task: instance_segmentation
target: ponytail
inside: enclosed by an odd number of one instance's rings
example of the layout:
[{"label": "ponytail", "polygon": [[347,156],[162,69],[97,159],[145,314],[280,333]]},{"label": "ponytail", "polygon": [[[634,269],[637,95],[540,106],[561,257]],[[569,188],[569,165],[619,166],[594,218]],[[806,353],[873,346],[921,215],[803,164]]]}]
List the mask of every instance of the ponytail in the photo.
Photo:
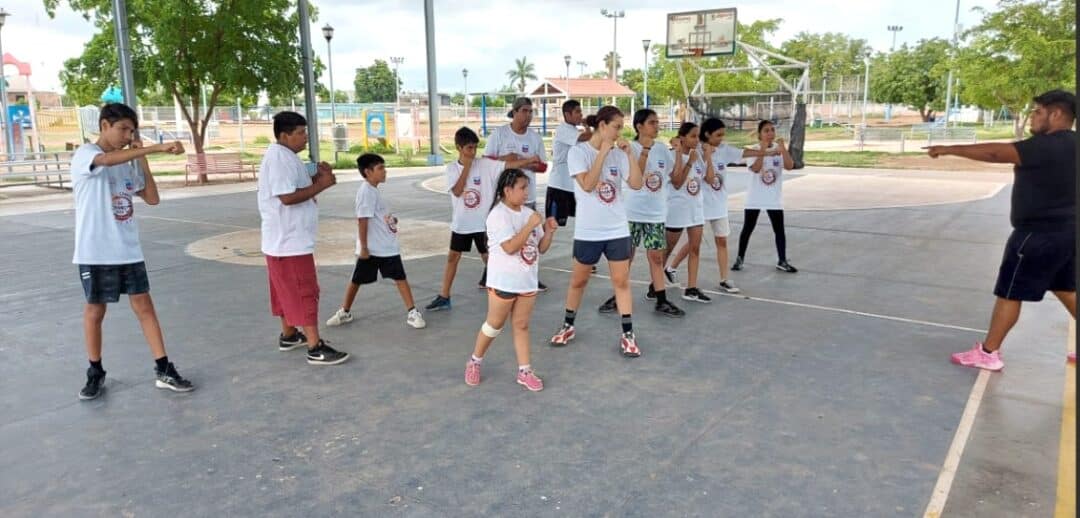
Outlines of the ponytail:
[{"label": "ponytail", "polygon": [[494,200],[488,211],[493,210],[505,197],[504,190],[507,188],[512,188],[516,183],[518,179],[524,179],[527,183],[529,179],[522,169],[510,168],[503,171],[498,178]]},{"label": "ponytail", "polygon": [[644,124],[647,120],[649,116],[656,116],[656,112],[648,108],[644,108],[635,112],[633,118],[633,128],[635,132],[634,140],[639,140],[640,136],[640,132],[637,126]]}]

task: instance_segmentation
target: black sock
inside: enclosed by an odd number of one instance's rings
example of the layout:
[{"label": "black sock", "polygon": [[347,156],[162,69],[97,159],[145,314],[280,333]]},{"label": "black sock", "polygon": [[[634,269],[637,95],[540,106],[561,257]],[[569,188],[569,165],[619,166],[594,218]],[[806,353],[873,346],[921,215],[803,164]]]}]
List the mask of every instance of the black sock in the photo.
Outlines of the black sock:
[{"label": "black sock", "polygon": [[484,270],[483,270],[481,278],[479,282],[480,285],[485,286],[486,286],[487,271],[487,267],[485,266]]},{"label": "black sock", "polygon": [[632,332],[632,315],[628,314],[624,314],[622,317],[622,329],[623,333],[627,333]]},{"label": "black sock", "polygon": [[576,311],[574,310],[566,309],[565,312],[564,321],[565,325],[573,326],[576,318]]},{"label": "black sock", "polygon": [[654,292],[655,298],[656,296],[657,304],[659,305],[667,302],[666,294],[666,290],[664,290],[660,291]]},{"label": "black sock", "polygon": [[169,361],[167,355],[160,358],[155,359],[156,367],[160,372],[164,372],[167,368]]},{"label": "black sock", "polygon": [[96,361],[90,360],[89,359],[90,366],[94,369],[100,371],[104,371],[101,360]]},{"label": "black sock", "polygon": [[995,351],[991,351],[986,348],[985,345],[981,345],[981,347],[982,351],[988,354],[991,354]]},{"label": "black sock", "polygon": [[407,312],[412,312],[415,308],[415,306],[412,306],[407,309]]}]

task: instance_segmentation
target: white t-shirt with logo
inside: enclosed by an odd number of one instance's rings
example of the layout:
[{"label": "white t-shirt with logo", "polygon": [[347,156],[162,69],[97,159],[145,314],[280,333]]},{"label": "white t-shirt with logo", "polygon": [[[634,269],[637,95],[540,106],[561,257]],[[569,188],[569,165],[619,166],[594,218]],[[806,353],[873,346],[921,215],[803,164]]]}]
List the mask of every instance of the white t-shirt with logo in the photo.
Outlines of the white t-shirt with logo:
[{"label": "white t-shirt with logo", "polygon": [[488,215],[486,221],[489,250],[486,287],[510,293],[527,293],[536,292],[538,287],[538,278],[539,244],[544,235],[543,225],[538,226],[532,230],[524,245],[515,254],[506,254],[501,245],[515,236],[525,227],[534,210],[524,206],[518,211],[511,210],[505,203],[498,203]]},{"label": "white t-shirt with logo", "polygon": [[260,164],[258,180],[258,206],[261,218],[261,249],[263,254],[275,257],[297,256],[314,253],[318,222],[318,208],[314,198],[292,205],[285,205],[279,197],[312,185],[312,179],[302,161],[293,151],[277,143],[271,143]]},{"label": "white t-shirt with logo", "polygon": [[[757,173],[751,172],[751,177],[745,204],[745,208],[767,210],[782,209],[783,155],[764,156],[761,170]],[[768,150],[777,150],[775,142]],[[755,145],[753,149],[759,149],[759,145]]]},{"label": "white t-shirt with logo", "polygon": [[573,184],[567,163],[567,156],[570,149],[578,143],[579,132],[576,127],[566,122],[561,122],[556,130],[553,141],[553,167],[548,179],[548,186],[562,191],[573,192]]},{"label": "white t-shirt with logo", "polygon": [[[669,187],[668,204],[668,210],[665,225],[671,228],[685,228],[704,224],[703,201],[702,190],[704,186],[705,166],[704,162],[700,157],[700,149],[698,149],[699,158],[690,164],[690,169],[681,187],[677,188],[673,184]],[[683,165],[690,161],[690,154],[684,154],[682,157]]]},{"label": "white t-shirt with logo", "polygon": [[[355,213],[357,218],[368,218],[367,233],[367,246],[369,255],[379,257],[389,257],[400,255],[400,249],[397,237],[398,227],[398,220],[390,211],[383,199],[379,190],[365,179],[358,190],[355,205]],[[356,248],[356,254],[359,255],[362,247],[357,233]]]},{"label": "white t-shirt with logo", "polygon": [[[620,149],[612,148],[605,157],[597,184],[591,193],[584,191],[575,178],[574,187],[576,206],[575,229],[574,239],[585,241],[606,241],[630,236],[625,204],[621,186],[629,175],[630,166],[627,154]],[[587,174],[600,152],[586,140],[574,146],[568,153],[568,166],[572,177]]]},{"label": "white t-shirt with logo", "polygon": [[[547,161],[546,152],[540,135],[532,129],[526,129],[525,134],[518,134],[514,132],[509,124],[497,128],[488,138],[483,155],[491,158],[505,156],[512,153],[523,159],[538,155],[542,161]],[[531,169],[524,170],[530,181],[527,202],[531,203],[535,201],[537,194],[535,174]]]},{"label": "white t-shirt with logo", "polygon": [[98,145],[91,143],[80,146],[72,156],[71,169],[75,207],[75,240],[73,263],[83,265],[115,265],[137,263],[144,260],[134,213],[134,197],[145,188],[145,177],[135,161],[111,166],[93,166],[93,159],[104,152]]},{"label": "white t-shirt with logo", "polygon": [[461,196],[455,196],[452,190],[465,168],[458,160],[448,165],[446,171],[447,189],[450,194],[452,212],[451,231],[460,234],[484,233],[487,213],[493,201],[499,175],[505,168],[505,162],[493,160],[483,157],[477,157],[473,161]]},{"label": "white t-shirt with logo", "polygon": [[742,155],[744,150],[727,144],[722,144],[713,151],[714,179],[712,184],[705,183],[703,199],[704,220],[713,220],[728,217],[728,191],[726,185],[727,164],[743,162]]},{"label": "white t-shirt with logo", "polygon": [[[626,197],[626,207],[627,217],[630,222],[645,223],[664,223],[667,215],[667,198],[670,185],[670,173],[674,167],[674,158],[668,147],[656,141],[648,152],[648,156],[643,176],[643,187],[636,191],[626,184],[624,190]],[[633,160],[639,160],[643,147],[638,141],[632,141],[631,146]]]}]

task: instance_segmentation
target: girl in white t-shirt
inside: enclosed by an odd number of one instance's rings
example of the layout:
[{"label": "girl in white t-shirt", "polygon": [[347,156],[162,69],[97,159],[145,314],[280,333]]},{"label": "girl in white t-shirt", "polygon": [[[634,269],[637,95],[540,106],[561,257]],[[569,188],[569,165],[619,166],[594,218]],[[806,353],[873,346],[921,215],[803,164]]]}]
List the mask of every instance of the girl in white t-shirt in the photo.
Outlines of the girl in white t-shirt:
[{"label": "girl in white t-shirt", "polygon": [[[712,301],[696,287],[699,264],[700,247],[704,223],[703,200],[703,189],[706,185],[708,169],[706,161],[702,159],[699,143],[699,129],[696,124],[688,122],[681,125],[676,138],[672,140],[674,154],[683,156],[683,168],[672,171],[669,193],[665,233],[667,245],[665,257],[672,254],[684,230],[687,235],[687,248],[689,255],[687,283],[682,298],[686,300],[707,304]],[[669,279],[673,281],[673,274],[669,273]]]},{"label": "girl in white t-shirt", "polygon": [[544,382],[531,370],[529,354],[529,325],[538,287],[538,256],[548,251],[558,224],[554,218],[543,219],[538,213],[526,206],[529,189],[529,180],[525,172],[519,169],[505,169],[498,178],[494,202],[486,220],[486,229],[490,250],[488,262],[488,309],[487,316],[477,336],[473,354],[465,368],[465,382],[472,387],[480,383],[481,362],[487,350],[501,331],[508,316],[512,316],[513,339],[518,363],[517,383],[532,391],[542,390]]},{"label": "girl in white t-shirt", "polygon": [[739,246],[737,259],[731,269],[737,271],[742,269],[749,240],[761,211],[766,210],[774,231],[778,257],[777,270],[795,274],[798,270],[788,263],[786,255],[786,241],[782,200],[783,170],[791,170],[794,166],[793,160],[785,147],[783,139],[776,139],[776,128],[770,121],[762,120],[758,125],[758,135],[759,143],[753,148],[764,152],[752,162],[749,168],[752,175],[745,203],[744,224],[739,237]]},{"label": "girl in white t-shirt", "polygon": [[593,131],[589,140],[579,143],[569,151],[567,161],[570,174],[574,182],[576,206],[574,245],[574,266],[566,301],[566,309],[563,326],[551,339],[552,345],[563,346],[575,337],[574,322],[593,266],[599,262],[601,255],[607,258],[618,309],[622,319],[621,352],[628,357],[641,356],[632,327],[632,296],[629,283],[629,267],[631,252],[631,236],[622,187],[623,181],[634,191],[644,187],[643,174],[632,154],[630,143],[620,137],[624,118],[622,112],[614,106],[604,106],[595,114],[588,117],[586,123]]}]

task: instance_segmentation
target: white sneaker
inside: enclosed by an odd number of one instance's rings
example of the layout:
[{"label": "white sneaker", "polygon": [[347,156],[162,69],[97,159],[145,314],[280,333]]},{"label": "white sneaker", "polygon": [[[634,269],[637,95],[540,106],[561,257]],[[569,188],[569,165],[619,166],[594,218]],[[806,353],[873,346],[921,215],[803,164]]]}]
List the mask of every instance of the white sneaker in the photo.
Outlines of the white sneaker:
[{"label": "white sneaker", "polygon": [[725,293],[732,294],[740,293],[741,290],[730,280],[726,280],[719,283],[719,289]]},{"label": "white sneaker", "polygon": [[426,324],[420,311],[414,308],[409,313],[407,319],[407,324],[414,328],[419,329],[425,328]]},{"label": "white sneaker", "polygon": [[327,320],[326,325],[329,326],[339,326],[343,324],[351,322],[354,319],[350,311],[347,311],[340,307],[335,314]]}]

